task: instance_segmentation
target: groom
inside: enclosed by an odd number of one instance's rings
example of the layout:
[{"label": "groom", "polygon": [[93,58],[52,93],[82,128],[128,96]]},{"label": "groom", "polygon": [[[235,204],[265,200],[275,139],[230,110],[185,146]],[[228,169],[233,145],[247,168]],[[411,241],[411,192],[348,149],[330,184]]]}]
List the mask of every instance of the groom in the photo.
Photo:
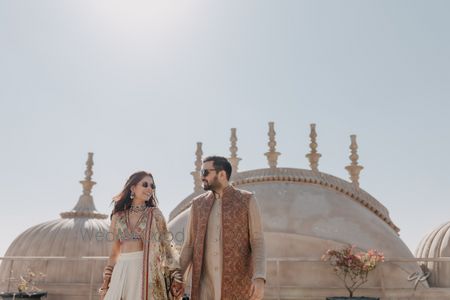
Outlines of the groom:
[{"label": "groom", "polygon": [[261,218],[258,205],[252,193],[232,187],[229,183],[232,169],[231,165],[226,158],[218,156],[211,156],[204,159],[201,174],[203,187],[207,192],[195,198],[192,203],[186,229],[185,240],[181,252],[180,258],[181,268],[183,273],[192,265],[192,281],[191,300],[242,300],[246,299],[259,300],[263,298],[266,272],[265,247]]}]

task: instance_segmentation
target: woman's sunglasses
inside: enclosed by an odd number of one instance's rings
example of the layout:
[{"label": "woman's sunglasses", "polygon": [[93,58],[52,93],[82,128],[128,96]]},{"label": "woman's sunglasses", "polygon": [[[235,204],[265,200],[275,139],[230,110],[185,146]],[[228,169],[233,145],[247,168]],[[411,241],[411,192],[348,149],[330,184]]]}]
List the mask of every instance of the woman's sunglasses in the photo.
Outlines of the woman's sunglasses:
[{"label": "woman's sunglasses", "polygon": [[[147,182],[143,182],[142,186],[145,188],[149,187],[148,183]],[[154,188],[156,187],[154,183],[151,183],[150,186],[152,189],[156,189]]]}]

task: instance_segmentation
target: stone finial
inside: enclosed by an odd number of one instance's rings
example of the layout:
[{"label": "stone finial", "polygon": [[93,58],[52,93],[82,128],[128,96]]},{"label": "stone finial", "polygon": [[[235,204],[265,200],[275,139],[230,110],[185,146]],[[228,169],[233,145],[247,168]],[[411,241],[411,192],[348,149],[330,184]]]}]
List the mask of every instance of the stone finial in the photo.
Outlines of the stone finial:
[{"label": "stone finial", "polygon": [[231,128],[231,134],[230,139],[231,145],[229,149],[231,155],[229,159],[230,162],[232,167],[232,175],[236,174],[238,171],[238,169],[239,161],[242,159],[237,156],[237,152],[238,148],[237,145],[237,141],[236,128]]},{"label": "stone finial", "polygon": [[75,206],[71,211],[59,213],[62,218],[88,218],[105,219],[109,216],[100,213],[96,210],[92,195],[91,196],[92,187],[97,183],[92,180],[93,171],[92,168],[94,164],[93,161],[93,153],[89,151],[88,156],[86,163],[85,180],[78,181],[82,184],[83,192]]},{"label": "stone finial", "polygon": [[83,195],[91,195],[92,187],[97,183],[91,180],[92,178],[93,172],[92,168],[94,164],[93,161],[93,154],[94,153],[90,152],[88,154],[88,158],[86,162],[86,166],[87,166],[85,173],[85,179],[79,182],[82,184],[83,188]]},{"label": "stone finial", "polygon": [[311,150],[310,153],[306,154],[307,159],[308,158],[312,172],[318,172],[318,162],[321,156],[321,154],[317,152],[317,147],[318,145],[316,141],[317,136],[316,129],[316,124],[310,124],[310,135],[309,135],[311,142],[309,145]]},{"label": "stone finial", "polygon": [[276,152],[276,143],[277,145],[275,138],[276,133],[274,129],[274,122],[269,122],[269,133],[268,131],[269,140],[268,144],[269,148],[269,152],[266,152],[265,154],[267,158],[268,162],[270,168],[277,168],[277,164],[278,156],[282,154],[280,152]]},{"label": "stone finial", "polygon": [[359,176],[360,172],[363,168],[363,166],[359,165],[358,164],[358,159],[359,157],[357,153],[358,146],[356,140],[356,135],[352,135],[350,136],[351,140],[351,144],[350,146],[351,154],[349,157],[351,161],[351,164],[345,167],[345,168],[349,173],[351,181],[355,186],[359,187]]},{"label": "stone finial", "polygon": [[197,192],[202,191],[202,183],[200,175],[200,172],[202,164],[202,154],[203,156],[202,148],[202,144],[201,142],[197,142],[197,146],[195,154],[196,154],[195,167],[195,171],[191,172],[192,177],[193,175],[194,183],[194,192]]}]

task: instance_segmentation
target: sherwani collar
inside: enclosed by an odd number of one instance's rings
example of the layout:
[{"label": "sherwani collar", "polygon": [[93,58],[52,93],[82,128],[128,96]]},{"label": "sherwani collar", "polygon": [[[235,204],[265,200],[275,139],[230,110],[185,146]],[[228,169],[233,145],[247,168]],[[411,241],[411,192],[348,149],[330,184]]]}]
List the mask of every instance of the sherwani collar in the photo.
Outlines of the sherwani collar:
[{"label": "sherwani collar", "polygon": [[[228,186],[224,188],[222,197],[221,198],[222,199],[226,198],[227,197],[233,193],[235,189],[230,185],[228,185]],[[219,196],[219,194],[214,192],[213,191],[214,198],[220,198]]]}]

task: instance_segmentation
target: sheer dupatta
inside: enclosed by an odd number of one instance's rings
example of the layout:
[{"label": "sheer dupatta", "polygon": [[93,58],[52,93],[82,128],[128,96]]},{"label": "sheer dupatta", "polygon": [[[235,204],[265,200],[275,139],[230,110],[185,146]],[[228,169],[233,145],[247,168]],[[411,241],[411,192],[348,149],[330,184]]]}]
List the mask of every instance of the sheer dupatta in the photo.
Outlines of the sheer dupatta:
[{"label": "sheer dupatta", "polygon": [[165,274],[170,274],[175,271],[180,270],[179,259],[178,255],[172,242],[173,235],[168,231],[166,223],[161,211],[156,206],[148,209],[147,223],[143,239],[144,254],[143,261],[143,269],[142,300],[169,300],[167,294],[165,279]]}]

